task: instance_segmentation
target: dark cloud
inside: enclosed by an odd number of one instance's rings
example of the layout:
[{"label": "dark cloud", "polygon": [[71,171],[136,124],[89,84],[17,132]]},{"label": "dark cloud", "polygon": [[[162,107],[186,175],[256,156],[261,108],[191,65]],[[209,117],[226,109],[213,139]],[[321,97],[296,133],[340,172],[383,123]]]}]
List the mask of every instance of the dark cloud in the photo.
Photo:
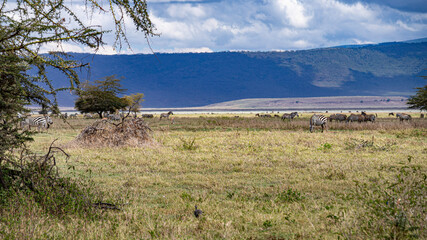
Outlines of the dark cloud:
[{"label": "dark cloud", "polygon": [[339,0],[340,2],[351,3],[361,2],[364,3],[381,5],[390,7],[401,11],[418,12],[427,12],[427,4],[426,0]]}]

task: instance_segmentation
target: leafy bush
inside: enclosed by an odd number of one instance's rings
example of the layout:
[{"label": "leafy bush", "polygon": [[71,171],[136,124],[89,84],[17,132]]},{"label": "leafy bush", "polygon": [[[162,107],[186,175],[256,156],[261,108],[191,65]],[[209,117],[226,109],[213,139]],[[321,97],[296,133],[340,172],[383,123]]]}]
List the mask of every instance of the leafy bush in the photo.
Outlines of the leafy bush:
[{"label": "leafy bush", "polygon": [[289,189],[282,191],[284,192],[279,193],[277,197],[278,200],[284,202],[295,202],[300,201],[306,198],[299,192],[296,190],[291,189],[293,188],[287,188]]},{"label": "leafy bush", "polygon": [[[381,176],[377,183],[365,184],[357,183],[354,194],[355,198],[365,211],[359,213],[356,221],[358,226],[353,229],[352,235],[356,235],[363,239],[371,238],[378,239],[427,239],[427,233],[425,227],[427,224],[427,203],[426,199],[427,193],[427,176],[424,169],[418,166],[411,166],[408,164],[403,164],[395,169],[397,171],[392,180],[388,180]],[[408,157],[409,163],[412,157]]]},{"label": "leafy bush", "polygon": [[263,222],[264,229],[265,228],[269,228],[273,226],[272,222],[270,221],[272,220],[267,220]]},{"label": "leafy bush", "polygon": [[374,139],[373,137],[372,140],[368,140],[350,139],[351,140],[345,142],[346,147],[344,148],[348,150],[368,149],[378,151],[384,151],[389,150],[397,143],[391,142],[393,143],[387,143],[383,145],[381,145],[375,144]]},{"label": "leafy bush", "polygon": [[0,185],[0,192],[1,198],[0,205],[6,206],[22,202],[33,202],[43,209],[48,213],[55,215],[60,215],[72,213],[81,214],[87,214],[92,207],[92,202],[96,200],[88,184],[81,180],[80,181],[65,177],[59,177],[56,164],[56,153],[61,152],[68,156],[62,149],[55,147],[51,145],[46,155],[37,155],[25,150],[19,155],[18,159],[8,160],[4,165],[0,166],[0,173],[2,176],[2,182]]},{"label": "leafy bush", "polygon": [[182,141],[182,148],[185,150],[195,150],[197,147],[195,143],[195,138],[194,138],[190,140],[186,140],[182,138],[179,139]]},{"label": "leafy bush", "polygon": [[325,144],[321,145],[322,146],[317,149],[320,150],[326,151],[331,149],[332,148],[332,144],[328,143],[323,143]]}]

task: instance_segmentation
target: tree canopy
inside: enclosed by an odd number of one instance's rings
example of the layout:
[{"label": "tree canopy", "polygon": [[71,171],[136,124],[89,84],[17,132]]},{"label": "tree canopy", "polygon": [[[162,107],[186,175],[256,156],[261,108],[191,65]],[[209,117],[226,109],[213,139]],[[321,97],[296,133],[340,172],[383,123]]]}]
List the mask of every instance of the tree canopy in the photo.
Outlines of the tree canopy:
[{"label": "tree canopy", "polygon": [[104,112],[114,112],[117,110],[122,109],[128,106],[128,102],[124,99],[119,97],[118,94],[124,93],[127,89],[123,89],[120,83],[120,79],[116,78],[115,75],[105,77],[101,80],[96,80],[93,84],[89,82],[86,82],[82,84],[80,89],[77,91],[79,96],[75,103],[76,109],[83,113],[88,113],[95,112],[102,118]]},{"label": "tree canopy", "polygon": [[417,88],[418,90],[416,94],[416,95],[409,97],[407,103],[409,106],[409,108],[415,109],[419,109],[422,111],[427,111],[427,84],[426,86],[419,88]]},{"label": "tree canopy", "polygon": [[134,113],[135,118],[140,108],[142,107],[141,104],[144,100],[144,98],[143,100],[144,94],[142,93],[136,93],[134,94],[133,94],[126,96],[123,97],[127,104],[127,106],[125,110],[128,110],[130,114],[130,112]]}]

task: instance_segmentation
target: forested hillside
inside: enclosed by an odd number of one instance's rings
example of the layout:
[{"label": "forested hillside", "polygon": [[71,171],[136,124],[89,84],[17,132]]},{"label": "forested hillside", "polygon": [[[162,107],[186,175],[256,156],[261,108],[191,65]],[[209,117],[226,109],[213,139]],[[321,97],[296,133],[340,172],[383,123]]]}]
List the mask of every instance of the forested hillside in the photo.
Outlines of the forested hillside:
[{"label": "forested hillside", "polygon": [[[144,107],[186,107],[201,106],[226,101],[248,98],[273,98],[339,96],[408,96],[414,94],[416,87],[424,86],[425,81],[418,76],[427,74],[427,42],[417,42],[409,43],[400,42],[373,45],[342,47],[282,52],[229,52],[207,53],[111,55],[72,54],[79,60],[90,63],[91,71],[81,73],[82,80],[93,80],[114,74],[125,77],[123,83],[130,93],[141,92],[145,94]],[[74,106],[73,97],[69,92],[60,95],[59,102],[61,106]],[[67,86],[66,79],[57,72],[50,70],[49,75],[57,80],[57,87]]]}]

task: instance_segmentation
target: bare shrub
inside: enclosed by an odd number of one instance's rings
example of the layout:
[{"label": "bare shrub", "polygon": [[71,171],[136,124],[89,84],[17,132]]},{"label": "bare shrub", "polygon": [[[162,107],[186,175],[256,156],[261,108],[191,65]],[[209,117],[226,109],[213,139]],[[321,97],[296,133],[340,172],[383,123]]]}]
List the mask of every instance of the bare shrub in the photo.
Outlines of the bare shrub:
[{"label": "bare shrub", "polygon": [[69,155],[60,148],[53,146],[55,140],[50,146],[47,153],[43,155],[36,154],[31,152],[25,148],[18,154],[17,153],[6,158],[1,159],[3,163],[0,167],[0,215],[3,215],[8,208],[15,207],[20,208],[26,205],[31,206],[35,204],[48,213],[60,216],[71,213],[82,215],[91,214],[91,200],[96,198],[88,184],[81,179],[74,179],[59,176],[57,164],[56,165],[58,153],[63,153],[68,160]]},{"label": "bare shrub", "polygon": [[91,125],[86,127],[70,145],[74,144],[83,147],[107,147],[130,146],[140,146],[148,143],[152,141],[152,139],[149,133],[151,130],[145,122],[139,118],[134,119],[125,119],[118,124],[113,123],[110,121],[105,119],[96,121]]}]

